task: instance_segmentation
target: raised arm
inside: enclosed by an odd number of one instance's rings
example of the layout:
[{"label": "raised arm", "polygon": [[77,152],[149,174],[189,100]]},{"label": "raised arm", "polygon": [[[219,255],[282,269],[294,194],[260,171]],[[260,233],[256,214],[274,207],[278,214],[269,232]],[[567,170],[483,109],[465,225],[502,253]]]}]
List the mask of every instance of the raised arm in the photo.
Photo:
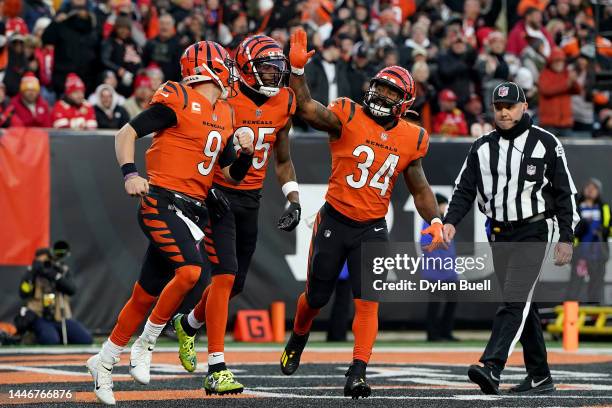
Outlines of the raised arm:
[{"label": "raised arm", "polygon": [[339,138],[342,126],[340,120],[329,110],[322,104],[316,100],[312,99],[304,76],[304,67],[315,51],[307,52],[307,37],[306,33],[302,28],[298,28],[291,36],[290,60],[291,66],[290,86],[296,94],[297,106],[296,114],[302,119],[315,129],[325,131],[330,134],[330,139],[334,140]]}]

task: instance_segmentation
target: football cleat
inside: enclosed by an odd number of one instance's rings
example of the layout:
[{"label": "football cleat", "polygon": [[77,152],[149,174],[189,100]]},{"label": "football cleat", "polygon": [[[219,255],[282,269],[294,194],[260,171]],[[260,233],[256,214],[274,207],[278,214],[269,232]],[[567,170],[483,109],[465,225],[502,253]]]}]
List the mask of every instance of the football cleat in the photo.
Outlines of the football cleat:
[{"label": "football cleat", "polygon": [[285,375],[292,375],[299,367],[301,355],[308,340],[309,333],[302,335],[298,335],[293,331],[289,340],[281,356],[280,362],[281,370]]},{"label": "football cleat", "polygon": [[111,363],[103,362],[98,353],[88,359],[86,364],[89,372],[91,374],[94,381],[94,392],[98,400],[105,405],[114,405],[116,403],[113,392],[113,385],[112,374],[113,366],[119,362],[118,357]]},{"label": "football cleat", "polygon": [[184,314],[177,314],[172,320],[172,324],[176,332],[179,344],[179,360],[186,371],[190,372],[194,372],[197,366],[197,355],[194,344],[195,340],[195,336],[189,336],[182,327],[181,320]]},{"label": "football cleat", "polygon": [[150,380],[150,366],[152,358],[152,353],[154,349],[154,345],[147,342],[140,337],[133,343],[131,348],[129,373],[136,382],[145,385],[149,384]]},{"label": "football cleat", "polygon": [[507,393],[514,394],[522,394],[526,395],[535,394],[546,394],[551,393],[555,391],[555,387],[551,376],[549,375],[545,377],[536,377],[528,376],[519,384],[509,389]]},{"label": "football cleat", "polygon": [[233,373],[229,369],[223,370],[209,374],[205,377],[204,384],[204,388],[206,395],[217,394],[215,395],[237,394],[242,393],[244,389],[244,386],[235,380]]},{"label": "football cleat", "polygon": [[366,381],[366,364],[362,361],[358,360],[354,360],[345,375],[347,378],[344,390],[344,396],[349,397],[353,399],[366,398],[371,395],[371,388]]}]

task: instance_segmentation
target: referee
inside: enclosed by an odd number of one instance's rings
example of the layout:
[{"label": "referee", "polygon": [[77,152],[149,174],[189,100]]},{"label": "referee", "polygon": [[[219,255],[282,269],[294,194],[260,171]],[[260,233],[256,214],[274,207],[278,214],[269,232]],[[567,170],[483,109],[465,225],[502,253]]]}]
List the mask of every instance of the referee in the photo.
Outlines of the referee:
[{"label": "referee", "polygon": [[522,343],[527,376],[520,384],[510,389],[510,393],[523,394],[551,392],[555,389],[548,365],[545,345],[538,310],[531,300],[547,250],[552,247],[553,237],[558,237],[558,242],[554,248],[555,264],[560,266],[571,262],[573,229],[578,221],[575,198],[576,190],[568,169],[563,147],[554,135],[535,125],[526,111],[527,105],[523,90],[514,82],[505,82],[495,87],[492,98],[495,117],[495,130],[480,137],[473,143],[455,183],[455,188],[444,222],[445,237],[449,243],[455,235],[455,227],[469,211],[477,197],[479,209],[488,217],[491,228],[490,241],[496,275],[503,284],[503,301],[494,318],[492,333],[480,361],[483,365],[471,365],[468,371],[469,379],[479,385],[484,394],[498,394],[501,373],[517,342]]}]

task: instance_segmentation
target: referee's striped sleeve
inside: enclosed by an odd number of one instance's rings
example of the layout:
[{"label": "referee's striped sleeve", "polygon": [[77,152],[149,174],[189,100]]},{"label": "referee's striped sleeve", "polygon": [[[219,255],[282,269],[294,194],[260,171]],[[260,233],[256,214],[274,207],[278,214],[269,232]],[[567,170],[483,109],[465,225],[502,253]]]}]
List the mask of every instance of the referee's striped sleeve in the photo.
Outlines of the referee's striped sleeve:
[{"label": "referee's striped sleeve", "polygon": [[576,198],[577,191],[570,173],[568,169],[567,162],[563,147],[560,141],[555,137],[556,144],[554,154],[554,171],[551,182],[554,193],[555,209],[555,213],[559,227],[559,242],[572,242],[575,228],[580,219],[579,215],[577,211]]},{"label": "referee's striped sleeve", "polygon": [[448,223],[456,226],[462,220],[472,207],[477,193],[477,181],[479,169],[479,162],[475,147],[473,145],[462,167],[460,172],[455,181],[455,185],[450,203],[443,223]]}]

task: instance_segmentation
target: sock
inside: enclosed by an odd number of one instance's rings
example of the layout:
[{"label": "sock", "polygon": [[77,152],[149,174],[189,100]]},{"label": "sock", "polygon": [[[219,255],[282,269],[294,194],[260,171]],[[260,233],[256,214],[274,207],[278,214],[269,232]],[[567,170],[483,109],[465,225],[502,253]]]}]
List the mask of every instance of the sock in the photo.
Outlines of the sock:
[{"label": "sock", "polygon": [[210,353],[208,356],[208,374],[210,374],[227,369],[224,359],[224,352],[218,352],[216,353]]},{"label": "sock", "polygon": [[[202,294],[200,301],[196,305],[192,311],[193,316],[196,321],[201,322],[206,322],[206,312],[205,314],[206,305],[210,290],[212,284],[209,284],[205,289]],[[191,326],[195,328],[197,326]]]},{"label": "sock", "polygon": [[165,326],[165,324],[155,324],[151,322],[151,319],[148,319],[145,325],[141,336],[144,340],[150,344],[155,344],[157,339],[161,333]]},{"label": "sock", "polygon": [[297,308],[294,320],[294,326],[293,330],[296,334],[300,335],[304,335],[309,332],[312,324],[313,319],[316,317],[320,309],[314,309],[309,306],[304,292],[298,298]]},{"label": "sock", "polygon": [[212,281],[210,291],[206,303],[206,326],[208,337],[208,353],[223,353],[224,349],[224,338],[226,329],[228,314],[228,304],[235,276],[231,274],[220,274],[212,277]]},{"label": "sock", "polygon": [[109,338],[107,341],[103,343],[100,353],[100,357],[103,362],[107,363],[114,364],[117,359],[119,359],[124,347],[119,345],[114,344]]},{"label": "sock", "polygon": [[186,315],[185,314],[181,317],[181,321],[180,322],[183,329],[188,336],[194,336],[197,334],[197,330],[202,326],[202,324],[196,321],[192,322],[190,321],[189,316],[191,316],[193,312],[192,310],[192,312]]},{"label": "sock", "polygon": [[109,337],[109,341],[116,346],[125,347],[129,342],[132,336],[145,318],[149,310],[155,301],[157,297],[149,294],[136,282],[131,296],[121,311],[117,319],[117,322],[112,331]]},{"label": "sock", "polygon": [[369,361],[374,343],[376,339],[378,328],[378,302],[367,301],[360,299],[354,299],[355,310],[355,314],[352,326],[355,340],[353,355],[353,360],[360,360],[367,364]]},{"label": "sock", "polygon": [[195,285],[199,279],[201,271],[201,267],[196,265],[187,265],[176,269],[175,275],[165,287],[161,293],[157,302],[151,313],[150,321],[156,325],[165,324],[169,321],[172,315],[181,304],[187,294]]}]

